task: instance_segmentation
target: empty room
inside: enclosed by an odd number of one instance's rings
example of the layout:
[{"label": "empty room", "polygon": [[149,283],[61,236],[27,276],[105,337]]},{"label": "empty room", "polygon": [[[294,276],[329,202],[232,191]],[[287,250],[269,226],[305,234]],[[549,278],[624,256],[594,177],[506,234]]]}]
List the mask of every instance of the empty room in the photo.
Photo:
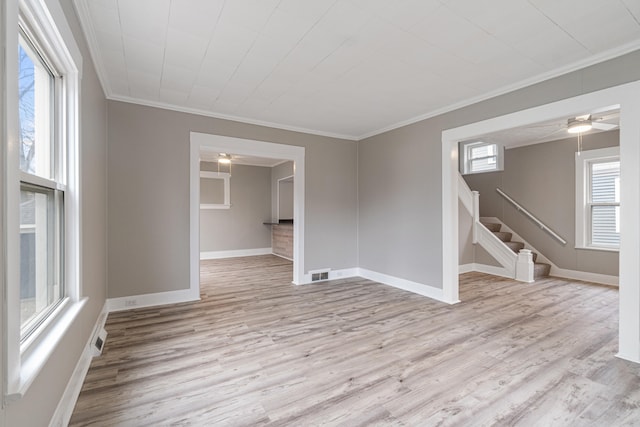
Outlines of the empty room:
[{"label": "empty room", "polygon": [[0,6],[1,182],[0,330],[1,426],[237,426],[241,425],[340,426],[640,425],[640,0],[399,0],[4,0]]}]

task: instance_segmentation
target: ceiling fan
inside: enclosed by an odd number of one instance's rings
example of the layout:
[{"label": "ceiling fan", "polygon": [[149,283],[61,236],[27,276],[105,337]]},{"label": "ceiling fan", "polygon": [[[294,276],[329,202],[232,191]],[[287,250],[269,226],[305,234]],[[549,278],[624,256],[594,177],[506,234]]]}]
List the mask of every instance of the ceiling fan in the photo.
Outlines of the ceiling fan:
[{"label": "ceiling fan", "polygon": [[614,129],[618,127],[618,125],[614,123],[606,123],[606,121],[617,117],[617,113],[602,117],[595,118],[590,114],[583,115],[567,119],[567,131],[570,133],[580,133],[588,131],[592,129],[596,129],[605,131]]}]

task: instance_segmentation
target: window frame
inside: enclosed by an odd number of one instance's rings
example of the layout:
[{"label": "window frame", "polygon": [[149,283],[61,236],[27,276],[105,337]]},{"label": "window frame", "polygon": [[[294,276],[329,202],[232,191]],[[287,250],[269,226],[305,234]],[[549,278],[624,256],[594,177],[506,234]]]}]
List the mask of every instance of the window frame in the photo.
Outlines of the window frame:
[{"label": "window frame", "polygon": [[[472,174],[496,172],[504,170],[504,146],[498,143],[482,141],[469,141],[467,142],[460,143],[459,155],[460,165],[460,170],[463,175],[468,175]],[[492,158],[495,157],[495,162],[496,166],[494,169],[486,170],[476,170],[474,171],[471,165],[473,160],[479,160],[487,158]],[[477,158],[471,158],[471,151],[475,148],[482,147],[485,146],[496,146],[496,154],[494,155]]]},{"label": "window frame", "polygon": [[[2,190],[5,194],[3,246],[6,251],[3,280],[6,289],[3,314],[4,378],[4,402],[20,399],[24,395],[80,312],[87,300],[81,298],[81,233],[79,147],[79,96],[82,62],[82,57],[59,3],[55,1],[19,0],[16,8],[7,9],[4,60],[6,64],[5,86],[6,90],[4,99],[7,147],[3,159],[5,172]],[[21,181],[38,186],[64,191],[62,230],[64,243],[61,253],[60,267],[63,271],[65,292],[64,296],[26,339],[21,340],[20,302],[20,197]],[[54,100],[58,113],[53,118],[57,124],[54,135],[61,143],[53,156],[57,156],[59,174],[52,180],[20,171],[20,153],[18,109],[18,46],[22,31],[49,68],[59,73],[60,79],[55,79],[58,93]]]},{"label": "window frame", "polygon": [[200,179],[214,179],[223,180],[224,200],[222,204],[206,203],[200,203],[200,210],[223,209],[230,209],[231,206],[230,201],[230,173],[224,172],[200,171]]},{"label": "window frame", "polygon": [[[592,239],[592,216],[591,212],[593,206],[608,205],[616,205],[609,203],[603,204],[591,202],[591,166],[596,163],[604,163],[620,160],[620,155],[619,146],[576,152],[575,156],[576,190],[575,222],[576,226],[575,233],[575,248],[577,249],[619,252],[619,246],[593,244]],[[621,206],[618,202],[616,206]]]},{"label": "window frame", "polygon": [[[64,225],[60,220],[64,221],[64,195],[66,191],[66,179],[65,166],[66,148],[63,121],[65,116],[63,112],[64,104],[62,99],[63,93],[63,78],[52,63],[45,50],[36,39],[29,24],[20,15],[19,20],[19,44],[31,58],[37,57],[39,61],[50,77],[49,98],[47,116],[47,139],[50,146],[47,155],[48,169],[48,176],[42,176],[37,170],[33,173],[20,169],[20,192],[25,187],[31,191],[44,194],[48,191],[52,191],[53,201],[53,206],[47,208],[47,214],[52,213],[54,217],[52,236],[54,240],[51,248],[53,252],[55,281],[61,288],[61,297],[48,306],[31,320],[26,328],[21,323],[21,343],[29,343],[31,334],[37,333],[38,329],[55,310],[59,304],[63,304],[66,297],[64,274]],[[34,80],[38,80],[38,76],[34,74]],[[38,107],[37,100],[34,108]]]}]

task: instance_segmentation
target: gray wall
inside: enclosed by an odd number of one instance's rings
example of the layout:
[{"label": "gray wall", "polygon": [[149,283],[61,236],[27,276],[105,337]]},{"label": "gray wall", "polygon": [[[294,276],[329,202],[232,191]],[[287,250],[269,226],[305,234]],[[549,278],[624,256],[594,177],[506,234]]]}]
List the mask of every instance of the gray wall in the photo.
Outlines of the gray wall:
[{"label": "gray wall", "polygon": [[[463,177],[472,190],[480,191],[480,215],[498,217],[560,268],[611,275],[618,275],[618,252],[575,249],[575,154],[578,140],[574,137],[545,143],[505,150],[504,171],[467,175]],[[496,188],[500,188],[517,201],[567,241],[567,245],[562,245],[538,227],[497,194]],[[619,145],[619,131],[610,131],[583,136],[583,151]]]},{"label": "gray wall", "polygon": [[106,292],[106,111],[106,101],[97,77],[73,7],[70,0],[60,0],[67,20],[83,56],[83,77],[81,83],[80,111],[81,179],[82,250],[81,281],[82,296],[88,298],[87,303],[66,333],[24,397],[5,406],[6,426],[44,426],[48,425],[79,358],[85,347],[97,319],[105,302]]},{"label": "gray wall", "polygon": [[575,96],[640,79],[640,52],[636,52],[509,93],[363,140],[358,143],[359,253],[359,267],[441,288],[442,284],[442,175],[441,168],[442,146],[441,135],[444,130]]},{"label": "gray wall", "polygon": [[286,177],[293,176],[294,172],[294,164],[291,160],[283,163],[272,168],[271,173],[271,183],[272,205],[272,211],[271,215],[273,222],[277,222],[278,218],[278,180]]},{"label": "gray wall", "polygon": [[109,298],[185,289],[189,287],[189,158],[191,131],[243,138],[305,147],[305,196],[305,271],[327,267],[334,269],[350,268],[357,265],[356,233],[357,209],[356,142],[311,135],[113,101],[108,101],[108,223],[109,233],[108,252]]},{"label": "gray wall", "polygon": [[[227,209],[200,209],[200,250],[205,252],[248,249],[271,248],[271,229],[262,222],[270,222],[271,208],[271,168],[254,166],[238,165],[233,164],[231,169],[230,186],[230,197],[231,207]],[[217,170],[216,163],[203,163],[200,170]]]},{"label": "gray wall", "polygon": [[293,180],[291,179],[279,181],[278,201],[279,205],[279,219],[293,219],[294,196],[293,185]]}]

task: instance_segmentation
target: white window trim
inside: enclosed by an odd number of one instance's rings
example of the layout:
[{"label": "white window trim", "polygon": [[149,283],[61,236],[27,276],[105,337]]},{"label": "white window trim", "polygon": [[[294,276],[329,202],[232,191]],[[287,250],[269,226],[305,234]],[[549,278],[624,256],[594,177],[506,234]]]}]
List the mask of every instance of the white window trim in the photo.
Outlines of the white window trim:
[{"label": "white window trim", "polygon": [[590,165],[595,161],[620,160],[620,151],[618,146],[606,148],[584,151],[575,154],[575,166],[576,198],[575,213],[576,217],[575,222],[576,226],[575,231],[575,248],[578,249],[619,252],[619,248],[604,246],[592,245],[590,241],[590,234],[591,230],[589,206],[588,202]]},{"label": "white window trim", "polygon": [[[3,339],[5,351],[4,368],[6,373],[4,387],[4,402],[15,400],[23,396],[42,369],[86,302],[81,299],[81,243],[79,113],[78,107],[82,61],[81,55],[58,0],[20,0],[18,8],[11,1],[12,7],[5,8],[5,58],[6,68],[5,81],[6,133],[8,144],[4,161],[5,177],[3,190],[6,195],[6,226],[3,244],[6,249],[4,284],[6,288]],[[14,106],[18,105],[17,81],[18,31],[19,14],[21,15],[42,48],[63,77],[60,100],[67,113],[60,129],[66,150],[62,167],[66,186],[65,197],[65,278],[66,296],[50,316],[24,343],[20,344],[19,228],[19,215],[20,185],[18,126],[18,116]]]},{"label": "white window trim", "polygon": [[[483,173],[498,172],[504,170],[504,146],[497,143],[481,141],[468,141],[460,144],[460,154],[459,159],[460,163],[459,168],[462,174],[463,175],[467,175]],[[496,145],[496,167],[495,169],[479,171],[471,171],[469,157],[470,149],[476,146],[483,146],[486,145]]]},{"label": "white window trim", "polygon": [[224,180],[224,200],[223,204],[200,204],[200,209],[230,209],[231,206],[230,201],[230,174],[221,172],[201,171],[200,174],[200,178],[213,179],[220,179]]}]

